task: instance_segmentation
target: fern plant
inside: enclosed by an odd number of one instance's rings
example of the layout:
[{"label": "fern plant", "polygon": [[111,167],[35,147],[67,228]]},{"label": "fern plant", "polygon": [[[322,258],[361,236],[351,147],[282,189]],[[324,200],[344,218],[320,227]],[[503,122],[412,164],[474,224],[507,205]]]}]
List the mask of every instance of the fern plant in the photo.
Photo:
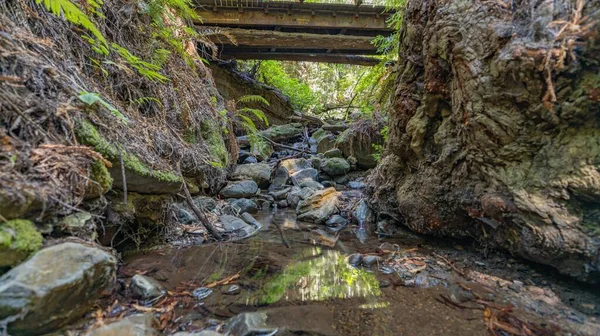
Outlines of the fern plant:
[{"label": "fern plant", "polygon": [[153,81],[161,82],[162,83],[167,82],[169,78],[159,73],[162,67],[162,64],[156,64],[144,61],[138,57],[132,54],[126,49],[115,43],[111,43],[111,48],[116,52],[132,67],[140,74]]},{"label": "fern plant", "polygon": [[[88,37],[85,39],[92,43],[99,51],[106,51],[108,48],[108,44],[105,37],[91,20],[88,15],[81,10],[77,5],[68,0],[34,0],[37,5],[42,3],[47,10],[58,17],[64,16],[66,20],[87,30],[96,38],[94,39]],[[102,0],[87,0],[86,2],[93,13],[99,13],[98,10],[103,4]]]}]

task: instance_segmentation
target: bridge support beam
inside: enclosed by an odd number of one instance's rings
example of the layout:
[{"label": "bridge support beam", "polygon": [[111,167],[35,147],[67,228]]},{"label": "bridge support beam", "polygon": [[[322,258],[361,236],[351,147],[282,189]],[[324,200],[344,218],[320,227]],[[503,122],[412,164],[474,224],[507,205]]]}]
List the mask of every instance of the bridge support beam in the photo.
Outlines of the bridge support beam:
[{"label": "bridge support beam", "polygon": [[350,64],[368,66],[373,66],[379,63],[379,59],[371,57],[339,54],[320,54],[298,53],[286,53],[270,52],[266,53],[238,52],[231,52],[220,56],[221,58],[226,59],[255,60],[270,60],[293,61],[319,62],[326,63]]},{"label": "bridge support beam", "polygon": [[[264,30],[243,29],[235,28],[219,28],[220,33],[209,37],[214,43],[229,46],[235,45],[242,46],[266,48],[291,49],[321,49],[370,51],[374,52],[378,49],[371,43],[372,37],[340,35],[315,34],[303,33],[294,33]],[[232,42],[228,36],[232,37],[235,42]],[[204,27],[213,30],[213,27]],[[201,31],[203,27],[199,27]]]}]

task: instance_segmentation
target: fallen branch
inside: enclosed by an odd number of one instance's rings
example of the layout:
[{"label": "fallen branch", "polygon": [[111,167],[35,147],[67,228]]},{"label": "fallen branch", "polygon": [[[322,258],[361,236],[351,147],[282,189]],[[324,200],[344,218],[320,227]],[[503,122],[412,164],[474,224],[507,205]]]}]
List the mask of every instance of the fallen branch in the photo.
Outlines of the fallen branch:
[{"label": "fallen branch", "polygon": [[286,149],[287,149],[303,153],[308,153],[307,151],[299,149],[289,146],[278,143],[264,136],[259,134],[260,137],[266,140],[273,145],[276,146]]},{"label": "fallen branch", "polygon": [[233,275],[218,281],[213,282],[203,287],[209,288],[212,288],[217,286],[226,285],[239,278],[240,277],[240,273],[238,273]]},{"label": "fallen branch", "polygon": [[202,212],[194,203],[184,178],[182,174],[178,163],[177,165],[178,173],[182,180],[182,185],[186,200],[187,203],[193,211],[201,223],[214,238],[219,241],[222,241],[223,239],[219,232],[215,229]]}]

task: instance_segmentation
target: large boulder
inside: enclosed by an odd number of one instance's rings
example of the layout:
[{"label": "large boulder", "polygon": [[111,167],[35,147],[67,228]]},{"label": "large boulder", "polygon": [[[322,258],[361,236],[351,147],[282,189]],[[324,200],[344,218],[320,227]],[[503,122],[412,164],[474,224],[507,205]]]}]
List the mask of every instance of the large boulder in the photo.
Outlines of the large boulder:
[{"label": "large boulder", "polygon": [[164,296],[167,292],[160,282],[154,279],[140,274],[137,274],[132,277],[130,284],[130,289],[133,296],[145,300],[152,300]]},{"label": "large boulder", "polygon": [[42,236],[31,221],[25,220],[11,220],[4,223],[0,223],[0,268],[5,267],[11,267],[16,265],[27,258],[31,254],[36,251],[41,247],[43,239]]},{"label": "large boulder", "polygon": [[243,229],[247,227],[248,225],[245,221],[241,219],[234,216],[228,215],[223,215],[219,217],[221,223],[225,231],[235,231]]},{"label": "large boulder", "polygon": [[313,139],[314,146],[312,146],[313,152],[324,153],[334,148],[335,148],[335,136],[330,132],[326,131],[321,128],[313,133],[311,139]]},{"label": "large boulder", "polygon": [[312,194],[315,190],[315,189],[307,187],[302,188],[298,187],[293,187],[289,193],[287,195],[286,199],[287,205],[294,208],[298,205],[300,201],[305,199]]},{"label": "large boulder", "polygon": [[246,164],[238,165],[233,173],[232,178],[236,180],[252,180],[256,182],[260,188],[268,188],[271,175],[271,168],[268,164],[262,163],[253,163],[251,164]]},{"label": "large boulder", "polygon": [[325,223],[330,217],[338,212],[338,199],[339,193],[333,188],[328,188],[326,189],[312,192],[309,196],[299,202],[296,211],[298,220],[311,222],[319,224]]},{"label": "large boulder", "polygon": [[246,181],[231,182],[223,188],[220,192],[220,196],[224,198],[245,198],[255,196],[259,189],[257,183],[251,180]]},{"label": "large boulder", "polygon": [[[400,50],[404,51],[396,69],[397,77],[389,117],[389,135],[385,155],[376,173],[371,174],[368,190],[374,210],[402,219],[409,228],[420,233],[476,239],[488,245],[495,245],[527,259],[555,267],[559,272],[593,283],[600,283],[600,134],[599,111],[600,65],[597,61],[600,50],[600,40],[591,36],[600,29],[600,1],[583,1],[581,12],[573,11],[573,1],[561,0],[541,2],[535,7],[526,1],[513,1],[510,11],[516,15],[508,16],[493,3],[474,0],[448,1],[424,0],[408,0],[400,36]],[[579,14],[591,25],[577,34],[556,34]],[[578,47],[564,48],[571,43],[576,43]]]},{"label": "large boulder", "polygon": [[350,169],[350,165],[345,159],[337,157],[328,159],[320,169],[328,175],[333,177],[338,176],[345,175]]},{"label": "large boulder", "polygon": [[341,133],[335,140],[335,146],[341,150],[345,158],[352,157],[356,158],[356,163],[358,167],[365,169],[373,168],[377,166],[377,161],[374,156],[377,152],[373,145],[383,145],[383,139],[380,134],[376,131],[367,134],[351,130],[353,129],[349,129]]},{"label": "large boulder", "polygon": [[95,300],[115,282],[116,258],[112,255],[97,247],[72,242],[68,242],[42,249],[25,262],[14,268],[0,278],[0,320],[22,315],[23,319],[16,319],[8,325],[8,332],[13,335],[24,335],[39,334],[51,332],[84,315],[93,305]]}]

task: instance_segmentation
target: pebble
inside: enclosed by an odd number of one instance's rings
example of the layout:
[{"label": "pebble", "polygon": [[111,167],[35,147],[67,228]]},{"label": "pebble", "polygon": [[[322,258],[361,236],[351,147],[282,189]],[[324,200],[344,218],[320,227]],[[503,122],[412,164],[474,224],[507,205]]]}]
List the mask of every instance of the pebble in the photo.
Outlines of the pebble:
[{"label": "pebble", "polygon": [[205,287],[199,287],[192,292],[192,296],[199,300],[202,300],[206,298],[212,294],[213,292],[213,290]]},{"label": "pebble", "polygon": [[236,295],[240,293],[241,291],[240,286],[236,285],[231,285],[222,288],[221,291],[222,294],[231,295]]}]

